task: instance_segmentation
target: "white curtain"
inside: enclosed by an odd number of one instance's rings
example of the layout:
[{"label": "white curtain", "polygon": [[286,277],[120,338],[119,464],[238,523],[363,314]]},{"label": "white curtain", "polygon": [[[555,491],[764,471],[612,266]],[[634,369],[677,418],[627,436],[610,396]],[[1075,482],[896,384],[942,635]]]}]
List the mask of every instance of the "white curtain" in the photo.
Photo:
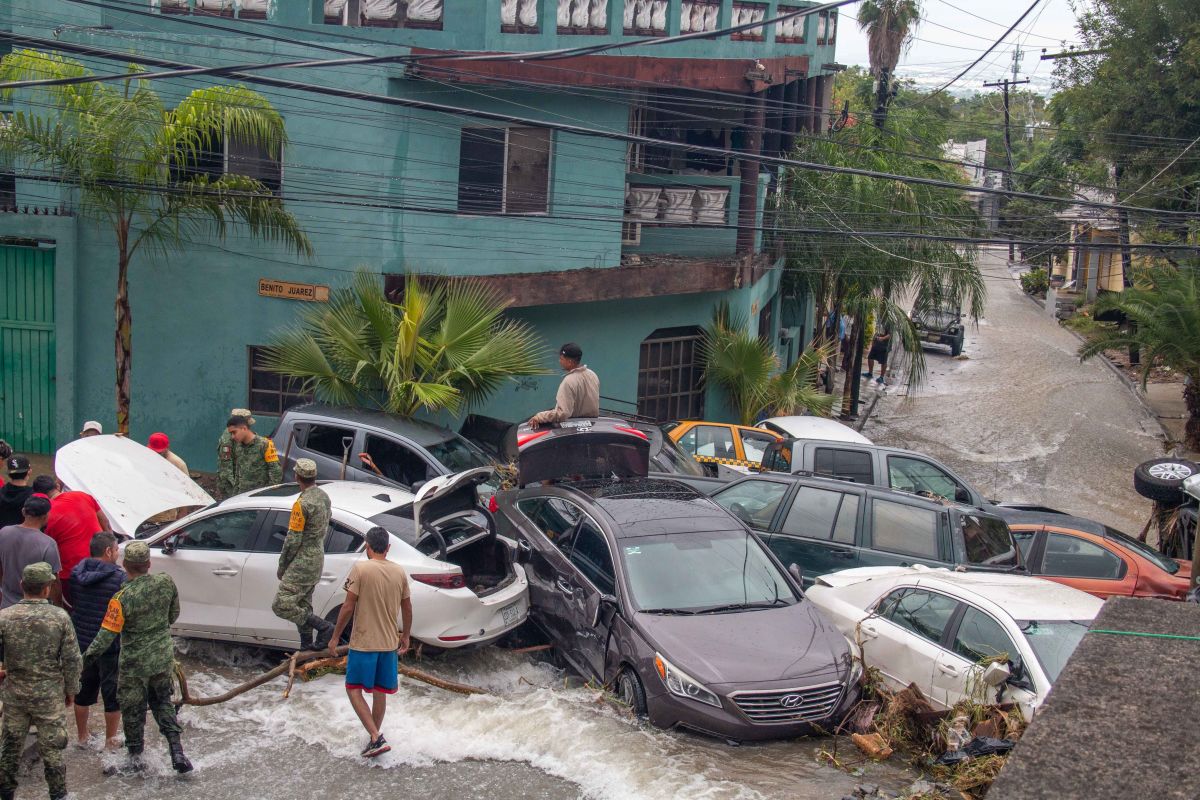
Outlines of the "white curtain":
[{"label": "white curtain", "polygon": [[392,20],[396,19],[398,10],[397,0],[361,0],[361,5],[362,15],[365,19],[372,20]]},{"label": "white curtain", "polygon": [[408,7],[408,18],[416,21],[427,22],[435,22],[441,20],[443,15],[443,0],[409,0]]},{"label": "white curtain", "polygon": [[693,221],[694,215],[693,203],[696,193],[696,189],[665,188],[662,193],[665,199],[665,207],[663,213],[663,222],[689,223]]},{"label": "white curtain", "polygon": [[657,219],[659,202],[661,191],[658,187],[629,187],[627,198],[630,211],[630,216],[638,220],[649,221]]},{"label": "white curtain", "polygon": [[653,0],[651,27],[655,32],[665,32],[667,27],[667,18],[668,0]]},{"label": "white curtain", "polygon": [[558,0],[557,15],[557,25],[560,29],[570,27],[572,15],[571,10],[572,0]]},{"label": "white curtain", "polygon": [[709,225],[723,225],[726,221],[726,212],[725,207],[729,192],[729,188],[721,188],[717,189],[703,189],[697,190],[697,205],[696,222]]},{"label": "white curtain", "polygon": [[591,0],[590,15],[590,27],[598,29],[607,29],[608,25],[608,0]]},{"label": "white curtain", "polygon": [[529,27],[537,26],[538,22],[538,8],[539,0],[519,0],[518,11],[518,20],[521,25]]}]

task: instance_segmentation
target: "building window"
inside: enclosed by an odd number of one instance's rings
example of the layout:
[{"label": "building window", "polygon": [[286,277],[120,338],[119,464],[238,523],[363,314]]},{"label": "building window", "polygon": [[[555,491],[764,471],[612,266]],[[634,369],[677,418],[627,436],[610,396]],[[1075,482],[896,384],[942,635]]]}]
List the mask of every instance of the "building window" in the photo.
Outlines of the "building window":
[{"label": "building window", "polygon": [[545,129],[512,127],[508,128],[463,128],[460,146],[458,208],[460,212],[474,214],[545,214],[549,212],[549,190],[551,147],[551,132]]},{"label": "building window", "polygon": [[255,146],[235,136],[217,136],[198,152],[189,165],[181,167],[177,164],[173,166],[172,173],[176,181],[192,180],[204,175],[211,183],[227,174],[244,176],[260,181],[275,195],[280,194],[282,186],[282,166],[281,153],[277,151],[273,153],[264,148]]},{"label": "building window", "polygon": [[[807,21],[807,16],[797,16],[776,25],[775,42],[786,43],[803,44],[805,40],[805,32]],[[801,7],[780,5],[777,12],[780,16],[786,14],[801,11]]]},{"label": "building window", "polygon": [[674,420],[702,418],[704,403],[702,379],[703,367],[701,352],[702,328],[692,327],[658,329],[641,343],[638,377],[637,413],[659,422]]},{"label": "building window", "polygon": [[16,185],[15,172],[5,169],[0,171],[0,212],[8,211],[9,209],[16,210]]},{"label": "building window", "polygon": [[247,408],[254,412],[279,416],[287,409],[293,406],[313,401],[314,395],[303,390],[303,380],[296,378],[286,377],[265,368],[263,364],[264,346],[248,346],[248,399]]}]

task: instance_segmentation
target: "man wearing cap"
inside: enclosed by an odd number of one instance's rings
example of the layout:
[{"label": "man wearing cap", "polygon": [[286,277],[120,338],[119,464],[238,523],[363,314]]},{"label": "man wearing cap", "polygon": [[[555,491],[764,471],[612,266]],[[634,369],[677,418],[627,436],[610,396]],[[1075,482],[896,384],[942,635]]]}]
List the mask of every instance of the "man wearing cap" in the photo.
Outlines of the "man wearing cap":
[{"label": "man wearing cap", "polygon": [[151,450],[159,454],[173,466],[180,470],[185,475],[190,475],[186,463],[178,456],[170,450],[170,441],[167,435],[162,432],[155,432],[150,435],[146,446]]},{"label": "man wearing cap", "polygon": [[[323,567],[324,541],[329,528],[331,513],[331,503],[327,494],[316,485],[317,465],[312,459],[297,459],[294,469],[296,480],[302,491],[292,507],[287,536],[280,554],[277,573],[280,583],[272,605],[275,615],[296,625],[300,636],[300,650],[322,650],[330,643],[334,625],[313,613],[312,596]],[[311,638],[315,630],[315,643]]]},{"label": "man wearing cap", "polygon": [[[0,610],[17,604],[22,598],[21,581],[22,572],[26,566],[39,562],[49,563],[57,574],[61,569],[61,561],[57,543],[43,532],[51,509],[51,502],[45,495],[33,494],[26,500],[22,509],[23,518],[20,525],[11,525],[0,529]],[[61,585],[55,578],[51,583],[48,596],[53,604],[62,605]]]},{"label": "man wearing cap", "polygon": [[20,583],[23,597],[18,603],[0,612],[0,656],[5,666],[0,672],[0,699],[3,703],[3,722],[0,728],[0,800],[12,800],[17,786],[17,774],[26,737],[31,727],[36,726],[38,747],[51,800],[67,797],[65,764],[63,754],[67,741],[65,715],[80,687],[80,656],[70,619],[66,612],[48,602],[51,586],[56,582],[54,569],[50,563],[36,562],[22,568]]},{"label": "man wearing cap", "polygon": [[227,428],[232,440],[233,463],[232,484],[232,494],[238,494],[281,483],[282,479],[282,468],[277,451],[272,440],[255,434],[250,428],[250,420],[243,416],[231,416],[228,421]]},{"label": "man wearing cap", "polygon": [[29,482],[30,461],[22,455],[10,454],[4,462],[9,478],[9,482],[0,487],[0,527],[19,524],[23,518],[22,509],[25,501],[34,491]]},{"label": "man wearing cap", "polygon": [[[218,461],[217,494],[218,499],[223,499],[235,495],[235,462],[236,454],[232,435],[227,427],[221,434],[218,444]],[[245,417],[248,427],[253,427],[255,421],[250,410],[242,408],[233,408],[230,413],[231,417]]]},{"label": "man wearing cap", "polygon": [[117,690],[128,754],[127,771],[142,771],[145,715],[148,707],[168,744],[173,768],[180,773],[192,771],[192,765],[184,754],[180,739],[181,731],[171,699],[174,657],[170,626],[178,618],[180,610],[177,588],[170,576],[162,573],[150,575],[150,549],[144,541],[134,541],[125,546],[124,566],[130,580],[111,599],[99,631],[83,655],[85,667],[102,656],[119,635],[121,641]]},{"label": "man wearing cap", "polygon": [[556,396],[556,407],[536,414],[528,421],[532,427],[559,422],[573,418],[594,418],[599,416],[599,380],[597,374],[581,363],[582,351],[579,345],[572,342],[564,344],[559,350],[559,365],[565,372]]},{"label": "man wearing cap", "polygon": [[92,436],[103,435],[103,429],[100,422],[93,420],[89,420],[84,423],[79,434],[79,438],[86,438]]}]

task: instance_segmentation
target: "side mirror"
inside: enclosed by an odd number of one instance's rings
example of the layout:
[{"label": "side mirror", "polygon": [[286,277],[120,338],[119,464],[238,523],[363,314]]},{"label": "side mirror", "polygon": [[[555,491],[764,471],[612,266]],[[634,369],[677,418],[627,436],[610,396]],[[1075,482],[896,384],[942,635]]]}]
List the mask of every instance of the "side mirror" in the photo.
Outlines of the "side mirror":
[{"label": "side mirror", "polygon": [[618,603],[617,599],[614,595],[606,594],[601,594],[598,600],[598,603],[595,620],[593,622],[593,627],[597,627],[603,623],[606,627],[610,625],[618,610]]},{"label": "side mirror", "polygon": [[802,571],[798,564],[793,562],[787,567],[788,572],[793,578],[799,586],[803,587],[803,576]]},{"label": "side mirror", "polygon": [[1011,670],[1007,664],[1000,662],[993,662],[986,667],[982,675],[982,680],[984,684],[993,687],[997,687],[1003,684],[1009,680],[1011,676]]},{"label": "side mirror", "polygon": [[527,564],[532,560],[533,550],[532,546],[525,539],[518,539],[516,547],[516,561],[520,564]]},{"label": "side mirror", "polygon": [[177,550],[177,544],[176,537],[172,536],[163,541],[162,546],[162,551],[164,555],[171,555]]}]

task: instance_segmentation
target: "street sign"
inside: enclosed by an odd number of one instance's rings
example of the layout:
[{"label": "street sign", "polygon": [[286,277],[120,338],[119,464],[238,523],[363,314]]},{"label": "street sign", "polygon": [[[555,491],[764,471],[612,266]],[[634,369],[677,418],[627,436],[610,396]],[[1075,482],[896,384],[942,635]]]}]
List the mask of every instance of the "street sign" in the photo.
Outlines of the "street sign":
[{"label": "street sign", "polygon": [[328,302],[329,296],[329,286],[286,282],[260,278],[258,286],[258,293],[262,296],[310,302]]}]

